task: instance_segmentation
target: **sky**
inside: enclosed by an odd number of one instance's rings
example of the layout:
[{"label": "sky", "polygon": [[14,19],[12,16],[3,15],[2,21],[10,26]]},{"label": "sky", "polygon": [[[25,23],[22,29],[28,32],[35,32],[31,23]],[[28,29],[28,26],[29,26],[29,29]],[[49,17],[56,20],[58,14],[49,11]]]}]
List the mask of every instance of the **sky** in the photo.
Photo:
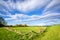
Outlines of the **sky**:
[{"label": "sky", "polygon": [[6,21],[8,25],[12,25],[21,24],[34,25],[49,25],[56,24],[60,24],[60,0],[0,0],[0,16],[2,16]]}]

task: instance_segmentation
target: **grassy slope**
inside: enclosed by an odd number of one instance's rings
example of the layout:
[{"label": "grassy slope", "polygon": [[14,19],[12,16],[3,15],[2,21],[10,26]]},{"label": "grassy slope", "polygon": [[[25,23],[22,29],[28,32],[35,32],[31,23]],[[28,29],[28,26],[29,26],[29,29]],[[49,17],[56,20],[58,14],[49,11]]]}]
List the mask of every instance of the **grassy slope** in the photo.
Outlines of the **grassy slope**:
[{"label": "grassy slope", "polygon": [[54,25],[56,26],[48,27],[45,33],[43,34],[45,35],[36,39],[37,40],[60,40],[60,25]]},{"label": "grassy slope", "polygon": [[[1,26],[0,31],[0,40],[23,40],[19,38],[21,38],[20,34],[16,34],[18,33],[13,31],[19,31],[17,32],[21,31],[22,33],[23,34],[31,32],[29,31],[39,32],[41,28],[45,29],[47,27],[8,27],[8,28],[13,30],[11,31],[4,29],[6,27],[2,28]],[[32,33],[32,35],[33,35],[33,34]],[[25,39],[25,38],[24,37],[24,39]],[[27,39],[26,38],[26,40],[27,40]]]},{"label": "grassy slope", "polygon": [[0,40],[18,40],[19,36],[15,33],[10,31],[5,30],[4,28],[0,28]]},{"label": "grassy slope", "polygon": [[[5,29],[4,28],[0,28],[0,40],[20,40],[20,36],[16,32],[13,32],[15,30],[19,32],[20,31],[23,32],[22,34],[27,33],[32,30],[36,32],[39,32],[39,30],[41,29],[41,27],[13,27],[13,28],[11,27],[11,29],[13,29],[13,31],[8,31]],[[46,32],[43,33],[36,38],[35,38],[35,40],[60,40],[60,25],[56,25],[51,27],[47,27],[47,29]],[[43,28],[43,27],[42,28]]]},{"label": "grassy slope", "polygon": [[37,32],[41,31],[39,30],[41,29],[45,30],[47,28],[45,27],[12,27],[14,28],[11,27],[10,28],[14,30],[12,31],[22,32],[23,34],[28,33],[31,31]]}]

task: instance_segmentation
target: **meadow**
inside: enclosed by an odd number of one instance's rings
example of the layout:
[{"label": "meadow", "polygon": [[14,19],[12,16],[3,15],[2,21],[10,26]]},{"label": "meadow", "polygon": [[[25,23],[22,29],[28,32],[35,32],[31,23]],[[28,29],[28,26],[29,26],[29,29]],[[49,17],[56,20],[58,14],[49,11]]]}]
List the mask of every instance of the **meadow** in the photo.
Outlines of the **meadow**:
[{"label": "meadow", "polygon": [[0,40],[60,40],[60,25],[53,25],[49,27],[44,26],[46,27],[1,27],[0,30]]}]

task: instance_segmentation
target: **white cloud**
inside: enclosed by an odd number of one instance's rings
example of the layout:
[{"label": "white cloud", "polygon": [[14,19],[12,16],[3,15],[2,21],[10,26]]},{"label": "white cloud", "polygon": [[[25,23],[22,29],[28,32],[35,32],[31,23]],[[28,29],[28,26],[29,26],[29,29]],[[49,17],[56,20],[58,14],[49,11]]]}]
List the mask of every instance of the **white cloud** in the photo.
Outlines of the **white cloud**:
[{"label": "white cloud", "polygon": [[47,3],[51,0],[29,0],[21,3],[17,2],[16,5],[18,10],[20,10],[24,12],[26,11],[30,11],[36,9],[38,9],[46,5],[47,5]]},{"label": "white cloud", "polygon": [[0,0],[0,11],[4,12],[6,12],[4,13],[8,15],[13,13],[9,13],[13,10],[13,5],[12,4],[14,3],[9,2],[11,1],[6,2],[2,0]]},{"label": "white cloud", "polygon": [[5,20],[19,20],[26,21],[35,20],[41,16],[36,15],[28,16],[30,15],[20,14],[16,14],[14,15],[6,15],[4,16],[9,16],[11,18],[5,18]]},{"label": "white cloud", "polygon": [[[54,21],[57,22],[55,21],[56,19],[59,20],[60,19],[59,15],[60,17],[60,13],[55,12],[60,9],[60,5],[58,4],[60,4],[60,0],[51,0],[53,1],[49,0],[27,0],[23,2],[16,1],[18,2],[14,3],[9,0],[8,2],[6,2],[1,0],[0,3],[1,7],[0,5],[0,11],[3,11],[6,12],[7,15],[4,15],[0,13],[0,15],[5,16],[9,16],[9,18],[5,18],[5,20],[14,20],[16,22],[24,22],[22,21],[26,22],[39,20],[43,19],[47,19],[47,21],[45,20],[46,23],[51,22],[49,23],[54,23]],[[12,10],[15,10],[13,9],[18,10],[22,12],[26,12],[30,11],[44,7],[45,5],[45,8],[43,13],[40,17],[40,15],[30,15],[32,16],[24,14],[23,13],[19,14],[15,13],[16,14],[12,15]],[[4,9],[4,7],[5,7],[5,8]],[[7,9],[6,10],[6,8],[7,8]],[[2,9],[3,10],[1,10],[1,9]],[[59,19],[58,18],[59,16]],[[53,19],[52,20],[52,18],[53,18]]]},{"label": "white cloud", "polygon": [[14,9],[24,12],[28,11],[26,12],[31,11],[33,11],[31,10],[42,8],[42,7],[47,5],[50,1],[51,0],[27,0],[23,2],[16,1],[18,2],[14,3],[11,1],[10,0],[6,2],[1,0],[0,3],[0,4],[5,5],[6,5],[7,9],[9,9],[11,11],[10,9]]},{"label": "white cloud", "polygon": [[9,15],[5,15],[11,17],[9,18],[5,18],[5,20],[14,20],[18,22],[19,20],[21,22],[26,21],[26,22],[39,20],[44,19],[50,20],[55,17],[55,18],[59,19],[56,17],[59,17],[60,15],[59,13],[54,13],[50,14],[50,13],[46,15],[45,14],[40,16],[38,15],[34,15],[30,16],[25,14],[21,14]]},{"label": "white cloud", "polygon": [[52,0],[46,7],[44,11],[45,13],[45,11],[48,12],[46,11],[56,10],[60,9],[60,0]]}]

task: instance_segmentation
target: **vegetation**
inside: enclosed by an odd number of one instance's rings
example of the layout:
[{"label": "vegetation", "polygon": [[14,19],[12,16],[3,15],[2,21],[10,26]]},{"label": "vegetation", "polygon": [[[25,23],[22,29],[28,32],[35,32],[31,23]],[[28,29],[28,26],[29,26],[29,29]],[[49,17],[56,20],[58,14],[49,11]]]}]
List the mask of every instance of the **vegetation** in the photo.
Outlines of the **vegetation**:
[{"label": "vegetation", "polygon": [[13,25],[7,25],[7,23],[4,19],[4,18],[0,16],[0,27],[28,27],[28,25],[26,24],[22,25],[22,24],[17,25],[19,24]]},{"label": "vegetation", "polygon": [[6,25],[6,27],[30,27],[26,24],[22,25],[23,24],[17,24],[15,25]]},{"label": "vegetation", "polygon": [[7,23],[6,22],[3,17],[0,16],[0,27],[5,26],[6,26]]},{"label": "vegetation", "polygon": [[[13,26],[14,25],[7,25],[6,20],[5,22],[4,18],[0,17],[0,28],[1,26],[0,31],[0,40],[60,40],[60,24],[56,25],[44,26],[30,26],[30,27],[26,24],[22,25],[22,24],[17,25],[19,24],[17,24]],[[6,27],[5,28],[5,26],[6,26]]]},{"label": "vegetation", "polygon": [[47,30],[45,30],[46,32],[39,36],[40,38],[35,39],[38,40],[60,40],[60,30],[59,32],[60,28],[60,25],[53,25],[55,26],[47,27]]},{"label": "vegetation", "polygon": [[60,25],[54,25],[50,27],[1,27],[0,30],[0,40],[60,40],[60,30],[59,32],[60,28]]}]

